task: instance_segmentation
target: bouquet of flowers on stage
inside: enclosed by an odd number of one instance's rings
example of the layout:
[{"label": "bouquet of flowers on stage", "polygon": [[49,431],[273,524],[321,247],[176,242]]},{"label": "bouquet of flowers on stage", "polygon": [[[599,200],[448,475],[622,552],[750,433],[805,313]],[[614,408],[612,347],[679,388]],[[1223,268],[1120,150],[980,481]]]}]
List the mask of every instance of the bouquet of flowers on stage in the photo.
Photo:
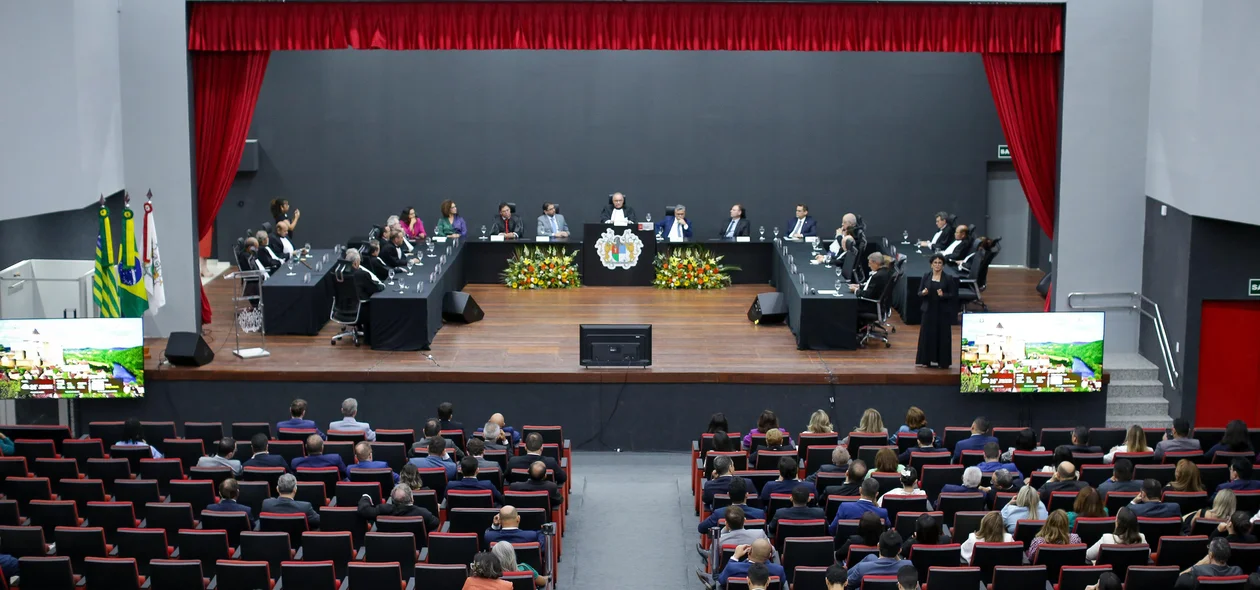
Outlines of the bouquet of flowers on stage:
[{"label": "bouquet of flowers on stage", "polygon": [[563,248],[554,246],[538,247],[523,246],[508,261],[507,269],[502,273],[503,284],[511,289],[553,289],[580,287],[580,280],[575,260],[577,251],[565,253]]},{"label": "bouquet of flowers on stage", "polygon": [[722,257],[713,255],[708,249],[701,247],[682,247],[673,249],[667,254],[657,253],[654,263],[656,270],[654,285],[659,288],[680,289],[715,289],[724,288],[732,283],[729,271],[739,271],[740,267],[721,264]]}]

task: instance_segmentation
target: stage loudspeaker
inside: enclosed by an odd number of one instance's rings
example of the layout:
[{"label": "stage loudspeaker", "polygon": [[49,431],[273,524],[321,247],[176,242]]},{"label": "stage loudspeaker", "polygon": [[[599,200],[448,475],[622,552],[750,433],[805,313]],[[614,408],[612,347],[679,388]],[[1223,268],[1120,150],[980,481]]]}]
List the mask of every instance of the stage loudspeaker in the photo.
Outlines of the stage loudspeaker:
[{"label": "stage loudspeaker", "polygon": [[214,353],[200,334],[192,332],[172,332],[167,343],[165,354],[170,363],[177,366],[200,366],[210,363],[214,357]]},{"label": "stage loudspeaker", "polygon": [[484,312],[470,295],[464,292],[452,291],[444,295],[442,316],[446,322],[471,323],[482,320],[484,316]]},{"label": "stage loudspeaker", "polygon": [[787,309],[783,294],[778,292],[758,293],[748,312],[748,318],[755,324],[771,324],[784,322],[787,318]]}]

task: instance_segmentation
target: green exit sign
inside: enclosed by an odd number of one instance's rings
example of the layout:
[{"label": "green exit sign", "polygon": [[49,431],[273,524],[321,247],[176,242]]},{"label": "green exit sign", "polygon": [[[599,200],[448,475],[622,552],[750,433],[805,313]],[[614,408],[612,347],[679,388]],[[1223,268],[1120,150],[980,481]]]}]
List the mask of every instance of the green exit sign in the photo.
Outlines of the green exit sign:
[{"label": "green exit sign", "polygon": [[998,159],[1011,159],[1011,156],[1009,146],[1001,143],[998,147]]},{"label": "green exit sign", "polygon": [[1249,280],[1248,295],[1260,297],[1260,278],[1253,278]]}]

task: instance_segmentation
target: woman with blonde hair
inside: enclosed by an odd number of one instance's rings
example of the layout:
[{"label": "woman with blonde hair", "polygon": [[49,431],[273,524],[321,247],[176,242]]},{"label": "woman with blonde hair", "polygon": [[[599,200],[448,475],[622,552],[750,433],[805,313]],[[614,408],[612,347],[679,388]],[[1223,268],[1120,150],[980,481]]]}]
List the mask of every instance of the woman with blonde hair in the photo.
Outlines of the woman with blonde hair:
[{"label": "woman with blonde hair", "polygon": [[[882,417],[878,411],[873,408],[868,408],[864,412],[858,426],[852,432],[871,434],[882,434],[887,435],[887,430],[883,422]],[[847,446],[849,438],[847,436],[839,443]]]},{"label": "woman with blonde hair", "polygon": [[1236,496],[1232,490],[1226,489],[1217,492],[1211,508],[1206,508],[1195,511],[1183,518],[1188,524],[1183,528],[1183,532],[1189,532],[1198,518],[1203,518],[1228,521],[1236,510]]},{"label": "woman with blonde hair", "polygon": [[1058,545],[1075,544],[1081,543],[1080,537],[1071,531],[1067,514],[1062,510],[1056,510],[1050,513],[1041,529],[1030,543],[1026,556],[1029,563],[1033,563],[1040,546],[1044,544]]},{"label": "woman with blonde hair", "polygon": [[1205,490],[1199,469],[1195,463],[1187,459],[1180,459],[1176,466],[1174,480],[1164,487],[1166,491],[1189,492],[1200,492]]},{"label": "woman with blonde hair", "polygon": [[1001,515],[1006,527],[1007,531],[1013,533],[1019,520],[1040,520],[1047,512],[1045,505],[1041,502],[1038,491],[1029,485],[1025,485],[1017,494],[1001,511]]},{"label": "woman with blonde hair", "polygon": [[907,411],[903,423],[895,434],[891,438],[893,443],[896,444],[901,433],[908,433],[912,436],[916,436],[919,429],[926,427],[928,423],[924,411],[916,406],[911,406]]},{"label": "woman with blonde hair", "polygon": [[826,411],[818,409],[811,415],[809,423],[807,427],[807,432],[812,433],[833,433],[834,431],[830,418]]},{"label": "woman with blonde hair", "polygon": [[990,511],[981,520],[976,531],[972,532],[966,540],[961,544],[961,558],[963,563],[970,563],[976,542],[994,543],[999,542],[1011,542],[1015,539],[1005,530],[1001,514],[996,511]]},{"label": "woman with blonde hair", "polygon": [[1120,445],[1114,447],[1104,455],[1104,462],[1110,464],[1114,461],[1115,454],[1121,452],[1132,453],[1148,452],[1152,450],[1147,446],[1145,431],[1140,425],[1131,425],[1127,431],[1125,441]]}]

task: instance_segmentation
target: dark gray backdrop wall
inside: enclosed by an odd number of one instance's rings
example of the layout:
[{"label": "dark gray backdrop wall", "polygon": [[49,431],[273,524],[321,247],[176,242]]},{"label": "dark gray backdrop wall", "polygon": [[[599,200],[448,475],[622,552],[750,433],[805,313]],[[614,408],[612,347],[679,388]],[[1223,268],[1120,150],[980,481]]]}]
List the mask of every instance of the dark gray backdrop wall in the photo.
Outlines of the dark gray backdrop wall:
[{"label": "dark gray backdrop wall", "polygon": [[[0,221],[0,270],[27,259],[94,260],[98,229],[98,205],[94,203],[84,208]],[[106,197],[106,204],[110,211],[115,248],[121,242],[123,199],[123,190]],[[141,200],[132,208],[140,219],[143,214]]]},{"label": "dark gray backdrop wall", "polygon": [[[1148,197],[1146,201],[1143,253],[1143,275],[1142,294],[1159,304],[1170,345],[1181,343],[1180,352],[1174,352],[1174,359],[1182,377],[1175,385],[1176,389],[1168,386],[1168,378],[1154,324],[1144,317],[1141,322],[1139,350],[1144,357],[1160,367],[1159,379],[1165,386],[1165,396],[1169,401],[1170,414],[1175,417],[1188,416],[1182,409],[1186,367],[1188,299],[1190,276],[1192,216],[1178,209]],[[1166,215],[1160,212],[1166,206]]]},{"label": "dark gray backdrop wall", "polygon": [[501,201],[515,201],[531,236],[543,200],[558,201],[571,225],[596,219],[610,192],[621,190],[639,214],[662,218],[666,204],[684,203],[700,237],[715,237],[734,202],[744,203],[755,228],[786,224],[796,202],[806,202],[828,234],[848,210],[864,215],[870,233],[898,238],[905,228],[915,237],[931,237],[933,212],[944,208],[981,227],[986,206],[986,166],[1003,138],[980,57],[972,54],[841,52],[837,53],[590,51],[281,51],[272,54],[249,136],[260,140],[261,170],[239,175],[217,220],[219,252],[227,252],[238,233],[270,219],[266,205],[274,196],[285,196],[304,213],[297,232],[301,241],[327,245],[358,233],[411,204],[431,230],[442,199],[455,199],[475,236]]}]

